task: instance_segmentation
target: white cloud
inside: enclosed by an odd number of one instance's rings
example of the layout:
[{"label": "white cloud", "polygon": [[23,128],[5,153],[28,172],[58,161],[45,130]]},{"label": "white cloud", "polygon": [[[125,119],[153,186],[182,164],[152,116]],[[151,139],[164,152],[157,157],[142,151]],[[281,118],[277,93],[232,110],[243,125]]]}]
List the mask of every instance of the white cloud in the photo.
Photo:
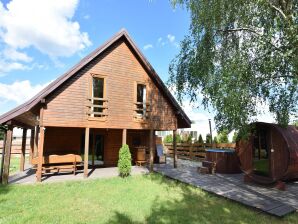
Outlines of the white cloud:
[{"label": "white cloud", "polygon": [[73,21],[73,17],[78,4],[78,0],[70,0],[66,1],[56,0],[12,0],[4,7],[0,1],[0,39],[7,45],[14,49],[22,49],[30,47],[34,47],[43,53],[53,57],[70,56],[91,45],[87,32],[81,32],[79,23],[77,21]]},{"label": "white cloud", "polygon": [[159,42],[157,43],[161,43],[162,39],[162,37],[159,37],[157,41]]},{"label": "white cloud", "polygon": [[168,34],[167,37],[170,43],[174,43],[175,39],[175,36],[170,34]]},{"label": "white cloud", "polygon": [[16,104],[20,104],[24,102],[32,97],[50,83],[32,85],[29,80],[25,80],[23,81],[16,81],[12,84],[8,84],[0,83],[0,91],[1,93],[0,98],[2,102],[6,102],[10,101]]},{"label": "white cloud", "polygon": [[152,44],[148,44],[143,47],[144,50],[147,50],[154,47],[153,46]]},{"label": "white cloud", "polygon": [[34,60],[25,53],[20,52],[12,48],[8,48],[3,51],[3,57],[8,60],[15,61],[32,62],[30,61]]},{"label": "white cloud", "polygon": [[[28,66],[18,62],[7,62],[7,61],[0,58],[0,77],[3,76],[5,76],[5,74],[11,71],[18,70],[28,70],[31,68],[29,67]],[[3,93],[0,90],[1,94]]]}]

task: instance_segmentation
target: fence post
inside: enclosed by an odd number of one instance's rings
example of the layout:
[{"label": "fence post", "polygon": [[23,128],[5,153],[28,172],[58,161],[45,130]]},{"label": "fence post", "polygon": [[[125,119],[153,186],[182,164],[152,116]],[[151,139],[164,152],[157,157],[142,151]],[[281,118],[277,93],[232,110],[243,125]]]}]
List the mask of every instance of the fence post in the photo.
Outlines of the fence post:
[{"label": "fence post", "polygon": [[193,155],[193,143],[190,143],[189,150],[189,158],[190,160],[194,160]]}]

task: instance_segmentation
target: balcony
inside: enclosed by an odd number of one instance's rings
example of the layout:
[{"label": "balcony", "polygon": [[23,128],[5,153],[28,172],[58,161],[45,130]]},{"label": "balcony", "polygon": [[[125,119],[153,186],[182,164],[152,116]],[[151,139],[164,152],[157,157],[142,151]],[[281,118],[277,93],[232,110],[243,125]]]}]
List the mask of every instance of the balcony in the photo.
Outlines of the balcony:
[{"label": "balcony", "polygon": [[151,110],[151,105],[149,103],[135,102],[134,105],[134,118],[138,120],[147,120],[149,118]]},{"label": "balcony", "polygon": [[88,107],[87,114],[89,118],[106,118],[108,115],[108,99],[104,98],[91,97],[86,100],[88,101],[86,106]]}]

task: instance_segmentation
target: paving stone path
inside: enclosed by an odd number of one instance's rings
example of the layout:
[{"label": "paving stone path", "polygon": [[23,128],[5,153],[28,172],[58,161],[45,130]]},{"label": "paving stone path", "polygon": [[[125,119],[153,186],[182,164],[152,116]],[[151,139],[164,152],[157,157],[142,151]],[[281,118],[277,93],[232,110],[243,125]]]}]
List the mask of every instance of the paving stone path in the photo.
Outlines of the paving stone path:
[{"label": "paving stone path", "polygon": [[287,187],[286,191],[280,191],[276,189],[252,184],[245,184],[243,181],[243,174],[217,174],[213,175],[209,174],[198,174],[197,169],[200,163],[183,160],[178,160],[178,168],[174,169],[170,158],[168,159],[167,164],[156,164],[154,168],[156,172],[160,173],[171,178],[196,186],[206,191],[238,202],[250,207],[257,209],[262,212],[281,217],[287,214],[294,212],[298,210],[298,182],[287,183]]}]

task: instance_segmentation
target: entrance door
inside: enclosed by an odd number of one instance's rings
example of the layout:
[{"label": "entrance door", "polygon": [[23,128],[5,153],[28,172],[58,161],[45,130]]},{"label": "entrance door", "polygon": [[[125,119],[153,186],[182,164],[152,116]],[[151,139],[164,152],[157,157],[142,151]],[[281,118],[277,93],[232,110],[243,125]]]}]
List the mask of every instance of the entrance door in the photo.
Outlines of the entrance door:
[{"label": "entrance door", "polygon": [[261,129],[256,132],[256,135],[254,139],[253,156],[253,170],[255,174],[265,176],[269,176],[270,174],[270,169],[269,154],[270,146],[268,143],[268,131],[265,129]]},{"label": "entrance door", "polygon": [[94,133],[94,149],[92,157],[92,163],[95,165],[103,165],[104,163],[104,135],[100,134]]}]

